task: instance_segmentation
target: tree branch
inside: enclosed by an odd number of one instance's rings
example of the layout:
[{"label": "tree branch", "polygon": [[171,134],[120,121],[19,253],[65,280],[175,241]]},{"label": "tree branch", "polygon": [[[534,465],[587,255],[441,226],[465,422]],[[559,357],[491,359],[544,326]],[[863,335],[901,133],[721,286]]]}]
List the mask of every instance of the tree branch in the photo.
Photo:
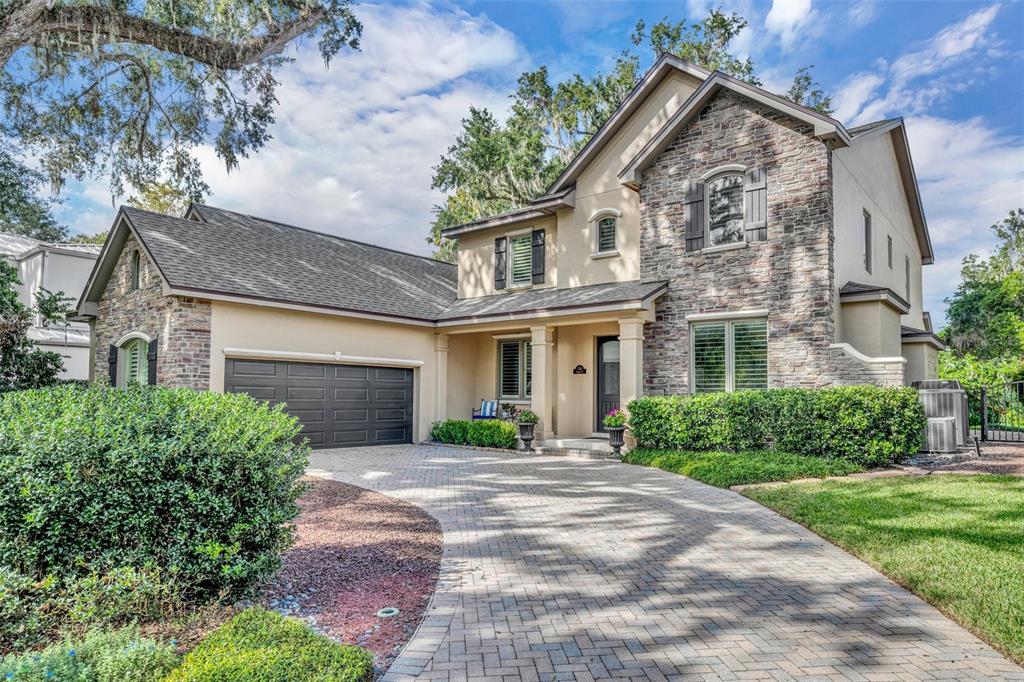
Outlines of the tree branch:
[{"label": "tree branch", "polygon": [[265,34],[236,42],[192,33],[175,27],[166,26],[142,17],[122,13],[107,7],[80,5],[48,7],[48,0],[15,0],[0,18],[0,68],[4,65],[18,49],[45,35],[79,35],[87,32],[102,44],[126,42],[148,45],[162,51],[179,55],[214,68],[231,71],[256,63],[269,56],[280,53],[291,41],[315,28],[329,16],[327,10],[318,2],[286,3],[299,9],[296,18],[281,24],[269,24]]}]

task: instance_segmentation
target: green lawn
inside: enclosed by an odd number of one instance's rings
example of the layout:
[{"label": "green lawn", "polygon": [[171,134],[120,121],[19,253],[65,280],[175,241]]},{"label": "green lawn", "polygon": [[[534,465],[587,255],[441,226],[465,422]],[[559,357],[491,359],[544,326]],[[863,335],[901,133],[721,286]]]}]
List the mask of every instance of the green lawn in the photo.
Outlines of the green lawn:
[{"label": "green lawn", "polygon": [[933,475],[924,477],[830,480],[745,490],[744,494],[805,526],[862,559],[929,602],[1016,661],[1024,664],[1024,479],[1018,477]]},{"label": "green lawn", "polygon": [[819,478],[843,475],[863,471],[863,467],[841,460],[834,460],[770,451],[722,452],[705,452],[661,450],[639,448],[623,455],[622,462],[653,467],[680,474],[719,487],[729,487],[735,485],[787,481],[803,478]]}]

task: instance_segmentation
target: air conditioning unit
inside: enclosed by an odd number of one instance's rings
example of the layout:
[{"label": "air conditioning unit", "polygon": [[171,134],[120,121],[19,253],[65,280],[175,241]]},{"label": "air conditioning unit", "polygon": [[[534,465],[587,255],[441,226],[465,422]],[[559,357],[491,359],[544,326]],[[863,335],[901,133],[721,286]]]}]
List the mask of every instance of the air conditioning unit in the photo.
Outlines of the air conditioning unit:
[{"label": "air conditioning unit", "polygon": [[926,434],[926,447],[929,452],[944,453],[956,452],[958,448],[956,422],[955,417],[932,417],[927,419]]},{"label": "air conditioning unit", "polygon": [[[967,445],[969,436],[968,407],[967,395],[961,388],[959,382],[951,380],[929,380],[915,382],[911,385],[919,390],[919,396],[925,408],[925,414],[929,421],[926,431],[927,441],[926,450],[933,452],[952,452],[959,446]],[[947,450],[940,447],[940,443],[932,441],[932,419],[952,418],[953,422],[953,435],[954,441],[953,450]],[[943,426],[935,428],[942,429],[947,428]]]}]

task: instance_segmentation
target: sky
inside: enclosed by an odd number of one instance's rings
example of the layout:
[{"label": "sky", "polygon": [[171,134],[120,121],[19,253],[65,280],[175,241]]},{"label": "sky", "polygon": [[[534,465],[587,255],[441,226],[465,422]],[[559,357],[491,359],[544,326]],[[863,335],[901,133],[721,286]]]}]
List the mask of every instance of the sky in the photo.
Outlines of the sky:
[{"label": "sky", "polygon": [[[295,60],[279,72],[278,106],[272,141],[229,174],[209,146],[198,149],[212,204],[411,252],[430,253],[425,240],[440,193],[431,189],[432,168],[451,143],[471,105],[505,115],[518,74],[545,64],[556,79],[605,71],[621,51],[632,47],[628,37],[637,20],[699,20],[713,3],[702,0],[680,2],[538,1],[526,2],[413,2],[355,5],[364,29],[361,51],[337,56],[326,69],[311,39],[293,45],[287,54]],[[834,98],[836,117],[849,126],[895,116],[904,116],[937,262],[925,268],[925,306],[941,324],[947,298],[957,287],[961,258],[971,252],[987,254],[995,244],[989,227],[1024,201],[1024,2],[823,2],[819,0],[727,0],[715,4],[743,15],[750,23],[734,43],[735,53],[753,58],[758,76],[771,91],[785,92],[797,68],[813,64],[815,77]],[[76,232],[92,233],[109,228],[121,199],[112,197],[105,178],[69,183],[57,216]],[[644,68],[652,57],[641,52]]]}]

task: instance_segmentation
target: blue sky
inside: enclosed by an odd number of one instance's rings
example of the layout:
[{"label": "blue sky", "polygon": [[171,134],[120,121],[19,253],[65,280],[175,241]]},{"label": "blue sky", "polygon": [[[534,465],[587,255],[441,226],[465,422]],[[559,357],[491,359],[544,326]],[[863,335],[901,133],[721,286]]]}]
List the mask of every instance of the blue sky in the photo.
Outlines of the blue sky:
[{"label": "blue sky", "polygon": [[[280,72],[279,106],[273,141],[229,175],[208,147],[198,150],[215,204],[405,250],[428,253],[424,238],[438,194],[430,189],[431,168],[449,145],[471,103],[503,114],[518,74],[546,63],[556,77],[604,70],[629,43],[628,36],[637,19],[700,19],[712,3],[690,0],[686,2],[497,2],[360,4],[355,7],[365,26],[362,52],[337,58],[327,70],[309,40],[289,50],[295,62]],[[740,1],[715,3],[746,16],[751,26],[737,39],[736,51],[754,60],[759,77],[770,90],[784,91],[798,67],[813,63],[817,79],[834,98],[838,115],[848,126],[902,114],[907,120],[912,150],[938,261],[925,269],[926,307],[942,320],[945,299],[957,285],[960,258],[972,251],[984,252],[993,245],[988,226],[1024,200],[1024,2],[822,2],[818,0]],[[115,212],[105,178],[68,185],[60,216],[77,231],[89,233],[108,228]]]}]

